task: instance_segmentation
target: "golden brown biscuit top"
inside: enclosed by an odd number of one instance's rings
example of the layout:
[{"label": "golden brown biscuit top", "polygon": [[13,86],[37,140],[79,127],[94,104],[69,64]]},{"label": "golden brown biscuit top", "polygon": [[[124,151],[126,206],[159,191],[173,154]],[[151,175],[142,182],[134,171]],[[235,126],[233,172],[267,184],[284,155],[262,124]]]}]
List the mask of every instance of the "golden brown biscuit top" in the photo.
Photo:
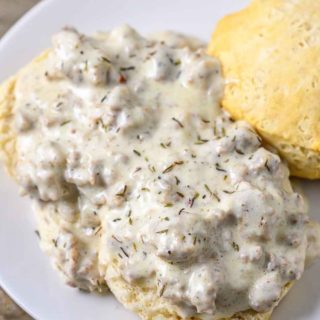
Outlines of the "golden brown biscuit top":
[{"label": "golden brown biscuit top", "polygon": [[209,52],[221,59],[227,83],[224,105],[232,114],[236,118],[244,118],[257,127],[261,134],[265,132],[274,139],[280,139],[284,144],[288,143],[296,147],[309,149],[316,152],[320,152],[320,86],[319,81],[320,59],[320,2],[311,0],[286,1],[276,0],[270,0],[264,1],[258,0],[252,2],[250,6],[240,12],[226,17],[220,21],[209,46]]}]

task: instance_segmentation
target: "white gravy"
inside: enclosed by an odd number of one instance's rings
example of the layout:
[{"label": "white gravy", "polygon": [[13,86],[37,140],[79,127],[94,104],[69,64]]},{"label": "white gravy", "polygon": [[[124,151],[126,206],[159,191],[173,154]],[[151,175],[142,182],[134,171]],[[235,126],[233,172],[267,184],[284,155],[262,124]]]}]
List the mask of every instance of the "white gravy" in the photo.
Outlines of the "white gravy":
[{"label": "white gravy", "polygon": [[273,307],[277,302],[285,285],[289,282],[300,278],[303,272],[308,244],[306,207],[303,197],[293,191],[288,178],[288,170],[277,155],[264,148],[258,135],[244,122],[234,122],[218,107],[224,89],[219,62],[180,36],[171,35],[167,45],[163,33],[158,41],[145,39],[130,27],[124,26],[107,33],[85,36],[72,29],[65,29],[53,37],[53,49],[48,59],[37,64],[31,72],[24,72],[18,83],[15,116],[18,155],[17,178],[24,192],[34,198],[39,208],[39,230],[43,246],[49,253],[70,284],[88,290],[102,290],[105,285],[103,266],[113,263],[129,284],[157,287],[157,294],[174,306],[182,317],[197,315],[204,318],[208,315],[225,316],[250,308],[263,312]]}]

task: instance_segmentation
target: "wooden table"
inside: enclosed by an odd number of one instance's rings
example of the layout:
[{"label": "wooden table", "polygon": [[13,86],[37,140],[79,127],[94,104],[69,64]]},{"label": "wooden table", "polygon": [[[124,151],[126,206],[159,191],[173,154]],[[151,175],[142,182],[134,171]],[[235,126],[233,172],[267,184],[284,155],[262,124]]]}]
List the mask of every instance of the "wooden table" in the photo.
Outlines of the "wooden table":
[{"label": "wooden table", "polygon": [[[22,14],[36,4],[40,0],[0,0],[0,38],[7,30]],[[0,287],[0,320],[7,320],[11,319],[14,320],[28,320],[33,319],[29,316],[10,299]]]}]

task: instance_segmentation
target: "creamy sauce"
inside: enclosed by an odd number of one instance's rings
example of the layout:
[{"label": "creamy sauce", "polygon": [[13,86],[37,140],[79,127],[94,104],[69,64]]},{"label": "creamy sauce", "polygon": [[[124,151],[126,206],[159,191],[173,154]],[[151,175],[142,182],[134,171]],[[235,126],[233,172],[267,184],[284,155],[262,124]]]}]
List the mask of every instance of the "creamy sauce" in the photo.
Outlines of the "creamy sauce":
[{"label": "creamy sauce", "polygon": [[70,284],[89,290],[102,290],[105,285],[104,268],[113,263],[126,282],[146,287],[157,287],[158,296],[168,301],[182,317],[198,314],[222,316],[250,308],[259,311],[268,311],[278,300],[284,285],[302,276],[308,244],[306,228],[307,220],[304,198],[292,190],[288,177],[288,170],[277,155],[265,149],[260,139],[246,123],[233,121],[219,109],[223,86],[219,63],[194,46],[182,41],[180,36],[170,36],[166,42],[162,34],[159,41],[143,38],[130,28],[125,26],[87,38],[73,29],[64,29],[53,38],[54,49],[48,60],[40,64],[33,73],[25,73],[18,84],[15,118],[18,133],[17,146],[18,153],[17,178],[24,192],[34,197],[39,208],[40,234],[43,246],[49,253]]},{"label": "creamy sauce", "polygon": [[148,39],[163,43],[167,46],[174,48],[183,48],[187,47],[192,50],[197,50],[201,48],[206,50],[206,43],[202,41],[197,38],[177,32],[173,31],[163,31],[161,32],[157,32],[152,34],[148,36]]}]

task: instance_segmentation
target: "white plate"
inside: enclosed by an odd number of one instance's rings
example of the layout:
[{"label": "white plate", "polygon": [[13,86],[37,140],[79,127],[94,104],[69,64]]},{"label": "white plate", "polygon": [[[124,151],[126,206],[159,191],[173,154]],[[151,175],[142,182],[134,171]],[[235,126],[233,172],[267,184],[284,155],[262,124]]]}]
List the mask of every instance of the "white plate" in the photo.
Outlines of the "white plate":
[{"label": "white plate", "polygon": [[[0,82],[12,74],[50,44],[50,36],[65,25],[74,25],[82,31],[90,33],[99,30],[106,30],[123,23],[129,23],[143,33],[171,29],[189,33],[207,40],[217,20],[225,14],[233,11],[246,4],[247,0],[214,0],[135,0],[51,0],[42,2],[21,19],[4,37],[0,42]],[[39,248],[29,201],[19,197],[17,187],[4,173],[0,173],[0,283],[18,303],[37,319],[44,320],[132,320],[138,318],[118,304],[113,297],[100,297],[93,294],[83,294],[64,285],[57,273],[53,271],[48,259]],[[274,320],[288,319],[293,320],[315,320],[320,318],[320,283],[319,279],[320,267],[319,263],[308,270],[275,313]],[[311,202],[311,211],[314,215],[320,206],[320,199],[317,195],[320,189],[320,183],[304,183],[304,188]]]}]

